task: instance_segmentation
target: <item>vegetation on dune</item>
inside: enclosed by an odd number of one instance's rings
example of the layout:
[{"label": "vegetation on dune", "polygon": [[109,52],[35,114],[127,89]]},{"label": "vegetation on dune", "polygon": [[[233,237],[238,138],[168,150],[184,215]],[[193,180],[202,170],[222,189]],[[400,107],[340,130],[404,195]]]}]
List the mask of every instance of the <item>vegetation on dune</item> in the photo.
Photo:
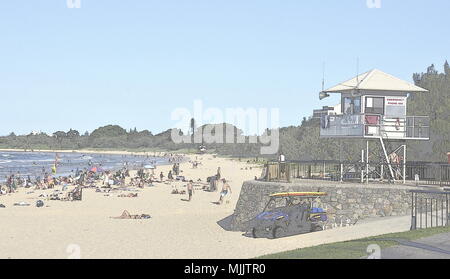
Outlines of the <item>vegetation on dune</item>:
[{"label": "vegetation on dune", "polygon": [[[0,137],[0,148],[33,149],[87,149],[158,150],[174,151],[179,150],[196,151],[202,143],[174,143],[171,138],[172,129],[154,135],[148,130],[138,131],[132,128],[128,131],[117,125],[108,125],[94,130],[91,134],[87,132],[83,134],[75,130],[63,131],[57,131],[51,135],[43,134],[16,135],[12,133],[7,136]],[[430,116],[431,136],[431,142],[408,142],[408,157],[418,161],[445,161],[447,152],[450,152],[450,66],[446,61],[443,73],[439,73],[432,64],[425,73],[417,73],[412,76],[417,85],[427,89],[431,92],[420,94],[412,94],[409,99],[408,106],[408,115]],[[300,125],[281,128],[279,153],[283,153],[288,160],[324,160],[359,161],[360,151],[366,144],[361,140],[347,140],[319,139],[319,119],[304,118]],[[260,157],[261,143],[249,143],[249,137],[244,137],[244,142],[232,144],[203,142],[208,151],[224,155],[238,157]],[[229,124],[221,125],[215,124],[212,129],[213,134],[220,129],[233,129],[235,143],[238,136],[242,136],[241,130]],[[195,128],[195,120],[191,119],[191,132],[205,128],[205,126]],[[270,159],[276,158],[277,153],[265,158]],[[379,148],[374,145],[372,149]]]}]

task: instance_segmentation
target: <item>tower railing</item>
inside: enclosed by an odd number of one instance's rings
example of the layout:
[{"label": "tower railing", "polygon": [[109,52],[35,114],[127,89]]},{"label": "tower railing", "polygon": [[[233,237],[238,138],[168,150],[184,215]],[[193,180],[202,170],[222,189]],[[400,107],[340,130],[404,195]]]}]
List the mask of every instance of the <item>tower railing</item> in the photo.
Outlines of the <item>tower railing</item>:
[{"label": "tower railing", "polygon": [[430,135],[430,130],[429,117],[424,116],[391,117],[378,114],[346,114],[342,115],[326,115],[322,116],[320,126],[320,137],[331,137],[366,138],[404,139],[428,140]]},{"label": "tower railing", "polygon": [[360,137],[364,136],[364,114],[345,114],[343,115],[326,115],[322,116],[320,126],[320,135],[323,137]]}]

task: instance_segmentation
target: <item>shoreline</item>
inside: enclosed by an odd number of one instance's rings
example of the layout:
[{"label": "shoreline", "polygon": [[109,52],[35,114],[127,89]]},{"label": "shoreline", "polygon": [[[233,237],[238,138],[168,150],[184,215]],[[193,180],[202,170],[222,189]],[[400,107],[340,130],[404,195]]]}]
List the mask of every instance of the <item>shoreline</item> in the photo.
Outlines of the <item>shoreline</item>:
[{"label": "shoreline", "polygon": [[[104,150],[61,150],[35,149],[31,150],[17,149],[10,149],[0,148],[0,152],[7,152],[30,153],[56,153],[77,154],[108,155],[120,155],[135,156],[151,158],[159,158],[165,161],[161,163],[156,163],[155,167],[156,166],[168,166],[173,164],[170,161],[170,155],[181,156],[182,160],[177,163],[185,163],[190,161],[191,159],[188,154],[180,153],[173,153],[164,151],[158,152],[133,152],[121,150],[110,150],[112,151]],[[130,171],[135,171],[140,168],[132,165],[128,167]],[[52,174],[53,177],[57,177],[66,176],[66,173]],[[113,167],[108,171],[116,172],[122,167]],[[2,179],[0,176],[0,184],[5,183],[6,179]],[[36,175],[32,175],[32,177],[36,178]]]},{"label": "shoreline", "polygon": [[77,153],[94,154],[117,155],[129,155],[150,156],[151,153],[156,155],[152,157],[163,157],[168,154],[173,154],[189,156],[187,155],[189,154],[173,152],[165,151],[137,151],[115,150],[101,150],[79,149],[75,149],[71,150],[65,149],[36,149],[14,149],[0,148],[0,152],[24,152],[31,153],[35,152],[39,153]]}]

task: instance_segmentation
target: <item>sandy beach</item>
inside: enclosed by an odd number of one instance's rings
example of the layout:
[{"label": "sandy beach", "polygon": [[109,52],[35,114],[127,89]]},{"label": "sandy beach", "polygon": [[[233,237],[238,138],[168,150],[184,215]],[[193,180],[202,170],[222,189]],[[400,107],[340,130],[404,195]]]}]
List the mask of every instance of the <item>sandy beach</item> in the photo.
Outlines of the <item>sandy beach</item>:
[{"label": "sandy beach", "polygon": [[[253,179],[261,174],[261,168],[257,165],[234,159],[219,158],[211,155],[190,155],[192,159],[196,156],[201,164],[195,169],[188,163],[181,164],[182,174],[189,179],[206,181],[207,177],[216,174],[217,167],[221,167],[223,177],[229,180],[232,191],[229,202],[218,205],[219,192],[195,191],[191,202],[183,201],[188,195],[170,194],[175,184],[181,191],[185,183],[175,182],[171,184],[155,183],[155,186],[136,190],[138,197],[134,198],[117,197],[120,192],[101,193],[91,189],[83,189],[83,201],[72,201],[44,200],[45,206],[38,209],[35,204],[41,194],[52,190],[33,190],[21,188],[19,192],[0,197],[0,202],[7,208],[0,208],[1,227],[0,258],[189,258],[249,258],[292,249],[386,233],[405,231],[409,229],[409,217],[386,218],[364,223],[359,225],[274,240],[264,239],[254,239],[243,236],[241,232],[231,232],[225,230],[216,223],[233,213],[243,181]],[[150,214],[152,219],[129,220],[113,219],[109,217],[118,216],[126,209],[132,214]],[[165,175],[172,166],[158,166],[155,174],[163,171]],[[21,207],[12,205],[21,201],[29,202],[31,206]]]}]

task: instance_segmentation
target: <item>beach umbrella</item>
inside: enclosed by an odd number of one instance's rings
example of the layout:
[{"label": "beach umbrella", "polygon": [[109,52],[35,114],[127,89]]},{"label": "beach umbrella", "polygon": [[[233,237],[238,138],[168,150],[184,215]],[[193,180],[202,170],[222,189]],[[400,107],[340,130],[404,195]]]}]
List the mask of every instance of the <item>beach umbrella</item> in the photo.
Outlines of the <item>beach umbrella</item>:
[{"label": "beach umbrella", "polygon": [[97,167],[93,167],[89,170],[92,172],[96,173],[97,171]]}]

